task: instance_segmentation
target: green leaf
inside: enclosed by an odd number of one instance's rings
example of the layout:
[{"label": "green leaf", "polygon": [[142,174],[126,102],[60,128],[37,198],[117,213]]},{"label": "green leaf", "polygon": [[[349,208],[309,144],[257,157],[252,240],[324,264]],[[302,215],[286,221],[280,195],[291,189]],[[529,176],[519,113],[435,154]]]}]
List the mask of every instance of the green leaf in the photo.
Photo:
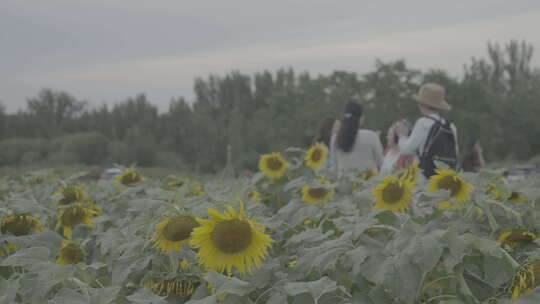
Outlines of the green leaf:
[{"label": "green leaf", "polygon": [[90,304],[106,304],[113,303],[121,289],[120,287],[107,287],[103,288],[95,289],[90,289]]},{"label": "green leaf", "polygon": [[472,245],[473,248],[479,250],[482,254],[487,255],[498,258],[502,258],[502,252],[500,247],[500,243],[492,240],[490,240],[470,234],[466,234],[462,237],[465,241]]},{"label": "green leaf", "polygon": [[214,271],[210,271],[204,278],[204,280],[211,284],[215,291],[215,294],[228,293],[243,296],[249,293],[254,290],[254,286],[247,282],[242,281],[234,277],[229,277],[218,273]]},{"label": "green leaf", "polygon": [[48,248],[42,247],[34,247],[30,248],[26,248],[19,250],[12,255],[8,256],[1,264],[3,266],[31,266],[37,263],[46,261],[49,259],[50,251]]},{"label": "green leaf", "polygon": [[433,233],[421,237],[420,241],[420,245],[421,249],[416,250],[415,254],[412,257],[414,261],[420,268],[423,272],[427,272],[434,268],[440,259],[443,252],[443,247],[441,243],[437,240]]},{"label": "green leaf", "polygon": [[184,304],[217,304],[218,302],[215,296],[216,295],[211,295],[204,298],[196,300],[190,300]]},{"label": "green leaf", "polygon": [[321,228],[317,228],[315,229],[308,229],[298,234],[294,235],[290,238],[287,241],[287,245],[290,245],[299,243],[304,242],[302,243],[307,243],[320,242],[327,239],[329,236],[333,234],[333,231],[327,231],[327,232],[323,234]]},{"label": "green leaf", "polygon": [[350,241],[346,238],[349,233],[343,235],[341,239],[329,240],[324,242],[319,246],[307,249],[307,251],[300,257],[298,268],[300,272],[309,273],[314,268],[323,271],[333,268],[341,255],[351,248]]},{"label": "green leaf", "polygon": [[128,277],[128,276],[134,272],[136,272],[146,268],[152,257],[141,258],[137,259],[132,257],[120,259],[113,263],[112,268],[112,285],[121,285]]},{"label": "green leaf", "polygon": [[449,250],[449,255],[445,256],[444,262],[448,269],[454,268],[457,264],[461,263],[463,258],[465,255],[465,251],[467,246],[460,237],[459,237],[455,228],[451,227],[441,238],[440,240],[446,244]]},{"label": "green leaf", "polygon": [[138,304],[167,304],[166,297],[161,297],[156,295],[146,288],[141,288],[134,294],[127,297],[126,298],[131,302],[129,303]]},{"label": "green leaf", "polygon": [[320,279],[316,281],[306,282],[290,282],[285,284],[284,289],[287,294],[293,296],[298,295],[303,293],[307,293],[311,295],[314,300],[318,300],[323,294],[337,290],[337,283],[325,276]]},{"label": "green leaf", "polygon": [[43,262],[32,265],[31,270],[37,274],[35,277],[33,275],[31,278],[23,280],[22,282],[24,286],[22,289],[34,300],[44,298],[51,289],[56,285],[72,277],[74,272],[74,268],[72,265],[64,266],[49,262]]},{"label": "green leaf", "polygon": [[49,303],[52,304],[90,304],[89,299],[85,297],[81,294],[75,291],[70,289],[62,288]]},{"label": "green leaf", "polygon": [[356,248],[347,252],[346,251],[346,256],[350,259],[353,265],[352,272],[354,276],[357,276],[360,272],[360,268],[362,264],[366,259],[369,255],[369,251],[363,247],[361,246],[360,246]]},{"label": "green leaf", "polygon": [[117,246],[119,242],[123,242],[124,240],[124,236],[118,229],[114,228],[110,228],[104,233],[100,235],[100,240],[99,240],[101,252],[104,255],[108,253],[109,251]]},{"label": "green leaf", "polygon": [[19,279],[5,280],[4,278],[0,277],[0,304],[10,304],[15,303],[15,299],[20,285]]},{"label": "green leaf", "polygon": [[282,304],[287,303],[287,296],[284,294],[280,292],[273,292],[265,303],[268,304]]}]

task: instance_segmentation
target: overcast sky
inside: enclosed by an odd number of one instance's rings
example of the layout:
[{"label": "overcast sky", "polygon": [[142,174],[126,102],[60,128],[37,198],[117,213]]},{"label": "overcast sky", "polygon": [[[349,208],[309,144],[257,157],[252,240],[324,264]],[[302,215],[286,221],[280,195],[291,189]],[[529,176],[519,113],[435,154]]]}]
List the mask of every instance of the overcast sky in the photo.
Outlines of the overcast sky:
[{"label": "overcast sky", "polygon": [[140,93],[146,93],[150,100],[164,110],[173,96],[192,98],[193,79],[211,74],[223,74],[234,69],[245,73],[291,66],[300,71],[308,71],[315,74],[326,73],[339,69],[363,73],[372,69],[375,59],[390,60],[405,58],[410,66],[423,69],[441,68],[458,77],[472,56],[483,57],[487,41],[505,42],[512,38],[529,41],[537,51],[534,61],[540,67],[540,0],[411,0],[407,1],[361,0],[300,0],[278,1],[230,0],[226,1],[140,0],[0,0],[0,100],[10,112],[25,107],[27,97],[36,96],[42,87],[66,91],[93,104],[115,103]]}]

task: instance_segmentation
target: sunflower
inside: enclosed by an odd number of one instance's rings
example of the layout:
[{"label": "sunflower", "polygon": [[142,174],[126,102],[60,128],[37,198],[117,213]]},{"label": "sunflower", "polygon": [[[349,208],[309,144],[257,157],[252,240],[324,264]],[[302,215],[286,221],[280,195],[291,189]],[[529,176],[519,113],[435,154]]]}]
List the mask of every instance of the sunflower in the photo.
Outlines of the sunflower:
[{"label": "sunflower", "polygon": [[116,178],[116,182],[125,186],[128,186],[135,183],[142,181],[143,179],[142,175],[139,172],[132,169],[128,169],[122,174],[117,176]]},{"label": "sunflower", "polygon": [[[321,203],[323,204],[329,202],[334,195],[336,190],[319,187],[310,187],[309,185],[305,185],[302,189],[302,198],[306,204],[311,205]],[[314,181],[319,184],[330,184],[330,181],[323,178],[318,178]]]},{"label": "sunflower", "polygon": [[10,233],[16,236],[22,236],[27,235],[34,231],[38,231],[39,232],[43,231],[43,226],[39,219],[33,216],[29,215],[22,214],[20,215],[14,215],[3,218],[0,224],[0,230],[3,234]]},{"label": "sunflower", "polygon": [[192,183],[191,181],[191,191],[185,196],[188,197],[195,197],[205,194],[203,186],[198,182],[197,181],[193,181]]},{"label": "sunflower", "polygon": [[446,190],[450,191],[450,198],[456,202],[445,201],[438,204],[438,207],[443,210],[455,210],[466,202],[470,197],[473,187],[471,184],[469,184],[453,170],[440,170],[436,169],[435,171],[437,174],[432,176],[429,181],[428,188],[428,192],[435,192],[441,190]]},{"label": "sunflower", "polygon": [[279,179],[285,175],[285,172],[289,165],[287,161],[283,157],[280,153],[274,153],[262,155],[259,162],[259,169],[268,177],[274,179]]},{"label": "sunflower", "polygon": [[200,262],[204,267],[215,270],[219,272],[225,272],[232,274],[233,265],[241,273],[251,272],[253,269],[261,266],[262,262],[268,253],[268,249],[273,241],[270,237],[264,233],[265,226],[257,222],[246,218],[244,211],[244,207],[243,202],[240,202],[240,208],[239,212],[229,206],[223,214],[212,208],[208,208],[208,214],[213,219],[197,219],[201,226],[194,229],[190,243],[194,247],[199,249],[197,254]]},{"label": "sunflower", "polygon": [[420,170],[418,161],[416,161],[408,167],[400,170],[401,171],[398,171],[397,175],[400,179],[409,181],[413,186],[417,184],[419,178]]},{"label": "sunflower", "polygon": [[496,200],[501,200],[502,198],[502,194],[500,190],[498,188],[496,184],[492,183],[487,183],[489,184],[485,184],[486,189],[485,193],[488,197],[489,199]]},{"label": "sunflower", "polygon": [[366,181],[374,177],[378,176],[378,172],[376,170],[370,169],[369,170],[363,171],[363,172],[359,174],[358,178],[362,179]]},{"label": "sunflower", "polygon": [[167,182],[167,185],[171,187],[180,187],[187,183],[186,182],[184,179],[180,179],[176,178],[177,179],[173,179]]},{"label": "sunflower", "polygon": [[168,182],[167,185],[171,187],[178,188],[183,187],[181,186],[187,185],[189,190],[189,191],[186,195],[186,197],[194,197],[199,196],[205,194],[204,189],[200,182],[192,180],[184,179],[180,179],[176,178],[178,179],[173,179]]},{"label": "sunflower", "polygon": [[196,285],[195,283],[190,281],[176,278],[172,279],[160,279],[157,278],[146,281],[143,285],[148,288],[155,294],[159,296],[164,296],[177,295],[183,297],[191,295],[194,292]]},{"label": "sunflower", "polygon": [[68,205],[77,202],[83,202],[87,200],[88,198],[88,194],[84,191],[82,187],[74,185],[68,185],[68,186],[61,188],[53,194],[60,194],[63,196],[61,200],[57,202],[60,205]]},{"label": "sunflower", "polygon": [[540,235],[530,231],[523,229],[514,229],[505,232],[499,237],[498,242],[506,244],[512,247],[516,247],[523,244],[528,243],[532,243],[536,238],[540,237]]},{"label": "sunflower", "polygon": [[57,264],[64,265],[76,264],[82,261],[84,257],[84,254],[81,248],[75,243],[71,241],[64,240],[59,251],[59,255],[56,261]]},{"label": "sunflower", "polygon": [[95,212],[88,208],[87,208],[80,204],[73,205],[75,206],[62,209],[57,219],[57,229],[62,226],[63,228],[63,235],[71,240],[72,235],[72,231],[73,227],[80,224],[84,224],[90,227],[93,227],[94,223],[92,222],[92,218]]},{"label": "sunflower", "polygon": [[248,199],[252,201],[261,201],[262,199],[260,192],[253,190],[248,193]]},{"label": "sunflower", "polygon": [[3,256],[8,255],[17,250],[20,247],[16,244],[7,242],[6,240],[3,245],[0,245],[0,256]]},{"label": "sunflower", "polygon": [[199,226],[198,222],[193,217],[185,215],[165,219],[156,226],[156,230],[152,238],[152,240],[155,246],[165,253],[169,253],[174,250],[179,251],[182,249],[183,245],[188,243],[192,232],[194,228]]},{"label": "sunflower", "polygon": [[509,286],[509,291],[512,301],[514,301],[534,290],[539,284],[537,279],[540,275],[540,257],[529,258],[525,263],[518,268]]},{"label": "sunflower", "polygon": [[407,179],[401,179],[391,175],[389,175],[384,178],[383,183],[375,187],[372,191],[373,195],[375,195],[376,201],[374,208],[378,210],[389,210],[395,212],[403,212],[408,210],[412,196],[412,192],[414,185]]},{"label": "sunflower", "polygon": [[509,202],[516,203],[527,202],[528,200],[527,198],[523,196],[519,193],[514,191],[512,191],[509,196],[508,199]]},{"label": "sunflower", "polygon": [[317,170],[320,166],[326,162],[328,155],[328,148],[324,145],[318,142],[305,152],[305,158],[306,164],[314,170]]}]

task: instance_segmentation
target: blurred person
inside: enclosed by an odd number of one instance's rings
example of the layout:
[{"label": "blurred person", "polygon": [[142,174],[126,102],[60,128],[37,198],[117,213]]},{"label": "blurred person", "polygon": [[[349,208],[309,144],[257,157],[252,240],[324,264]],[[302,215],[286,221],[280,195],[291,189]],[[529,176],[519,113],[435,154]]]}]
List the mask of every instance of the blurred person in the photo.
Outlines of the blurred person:
[{"label": "blurred person", "polygon": [[392,124],[387,133],[386,138],[387,144],[384,151],[384,157],[380,172],[383,176],[384,175],[390,174],[400,169],[409,167],[413,163],[416,158],[415,154],[407,154],[401,153],[398,143],[399,141],[399,137],[396,133],[397,126],[399,122],[403,123],[408,134],[410,134],[411,124],[406,120],[402,120]]},{"label": "blurred person", "polygon": [[343,118],[335,128],[336,134],[332,137],[331,144],[331,155],[333,168],[340,174],[346,171],[356,170],[362,172],[370,170],[378,172],[382,164],[383,156],[383,152],[382,145],[378,136],[372,130],[363,129],[364,120],[362,114],[362,109],[361,105],[354,103],[349,103],[345,106]]},{"label": "blurred person", "polygon": [[462,170],[466,172],[477,172],[481,169],[485,167],[485,163],[482,149],[479,142],[476,138],[472,137],[469,141],[465,149],[465,152],[462,164]]},{"label": "blurred person", "polygon": [[448,111],[452,108],[445,99],[445,89],[438,84],[432,83],[426,83],[420,87],[419,93],[413,97],[416,101],[423,116],[417,120],[410,135],[407,135],[407,130],[403,123],[398,123],[396,129],[396,133],[399,137],[399,147],[401,152],[407,154],[413,154],[417,155],[420,161],[419,166],[422,170],[424,178],[428,178],[435,174],[435,160],[446,163],[450,168],[455,170],[457,167],[457,158],[459,151],[457,136],[457,130],[454,124],[441,116],[441,111]]},{"label": "blurred person", "polygon": [[331,137],[333,133],[334,126],[337,120],[336,119],[327,117],[322,120],[320,124],[316,135],[314,139],[313,140],[313,144],[317,143],[317,142],[325,144],[328,149],[330,147],[330,143]]}]

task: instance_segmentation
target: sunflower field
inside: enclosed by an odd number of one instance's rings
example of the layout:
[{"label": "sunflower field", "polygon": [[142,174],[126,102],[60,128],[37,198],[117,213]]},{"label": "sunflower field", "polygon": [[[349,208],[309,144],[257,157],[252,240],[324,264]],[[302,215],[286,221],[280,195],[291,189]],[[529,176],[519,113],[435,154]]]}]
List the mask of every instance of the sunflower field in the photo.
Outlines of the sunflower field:
[{"label": "sunflower field", "polygon": [[381,176],[373,172],[349,172],[337,175],[327,168],[328,150],[318,144],[309,150],[293,149],[260,156],[259,172],[250,178],[208,180],[203,182],[184,177],[170,176],[159,179],[144,178],[135,168],[126,168],[116,180],[89,182],[81,180],[83,173],[63,178],[44,172],[0,179],[0,304],[23,303],[80,304],[134,303],[241,304],[329,304],[362,303],[368,304],[459,303],[540,303],[540,251],[538,245],[540,229],[540,177],[509,183],[496,170],[474,174],[455,172],[439,164],[436,175],[424,183],[416,164],[393,175]]}]

